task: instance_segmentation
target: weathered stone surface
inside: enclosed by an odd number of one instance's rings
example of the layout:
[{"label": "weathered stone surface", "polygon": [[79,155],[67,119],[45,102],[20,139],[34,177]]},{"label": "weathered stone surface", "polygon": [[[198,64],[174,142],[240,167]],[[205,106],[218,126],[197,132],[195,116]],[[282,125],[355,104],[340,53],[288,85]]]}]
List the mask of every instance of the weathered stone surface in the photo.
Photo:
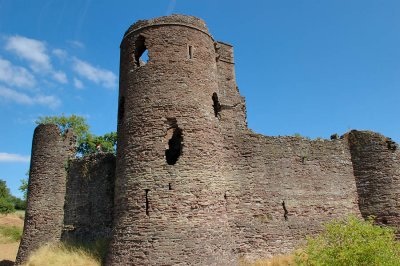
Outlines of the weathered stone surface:
[{"label": "weathered stone surface", "polygon": [[88,243],[103,239],[109,239],[111,235],[114,192],[115,166],[115,155],[111,153],[100,153],[69,161],[68,170],[64,211],[64,228],[61,240],[83,243]]},{"label": "weathered stone surface", "polygon": [[[59,239],[63,215],[64,219],[63,240],[71,239],[86,242],[111,236],[112,240],[105,265],[236,265],[239,257],[253,259],[291,252],[308,235],[320,232],[322,222],[352,214],[361,217],[375,215],[378,223],[399,226],[400,168],[400,156],[397,144],[379,134],[366,131],[352,131],[340,138],[335,134],[328,140],[310,140],[299,137],[270,137],[256,134],[247,128],[245,100],[240,94],[235,79],[233,49],[231,45],[213,40],[202,20],[190,16],[174,15],[135,23],[128,29],[121,43],[120,78],[118,121],[118,155],[100,154],[70,161],[67,175],[60,163],[67,157],[64,142],[53,127],[39,127],[35,132],[33,147],[27,221],[20,250],[21,258],[42,243]],[[149,60],[145,63],[141,55],[148,49]],[[51,219],[46,219],[49,208],[52,214]],[[61,208],[65,195],[64,214]],[[51,231],[52,237],[45,237]]]},{"label": "weathered stone surface", "polygon": [[71,132],[66,132],[65,136],[61,136],[60,131],[56,125],[39,125],[35,130],[33,138],[28,190],[28,202],[22,239],[16,259],[16,265],[22,264],[28,257],[30,253],[42,245],[49,242],[56,242],[60,240],[63,225],[64,209],[64,201],[66,186],[66,168],[69,160],[75,153],[75,140]]},{"label": "weathered stone surface", "polygon": [[363,131],[351,130],[346,136],[348,140],[352,157],[354,172],[358,190],[360,210],[364,219],[374,215],[376,220],[379,224],[392,225],[400,229],[400,153],[397,148],[397,144],[390,139],[379,134],[369,131]]}]

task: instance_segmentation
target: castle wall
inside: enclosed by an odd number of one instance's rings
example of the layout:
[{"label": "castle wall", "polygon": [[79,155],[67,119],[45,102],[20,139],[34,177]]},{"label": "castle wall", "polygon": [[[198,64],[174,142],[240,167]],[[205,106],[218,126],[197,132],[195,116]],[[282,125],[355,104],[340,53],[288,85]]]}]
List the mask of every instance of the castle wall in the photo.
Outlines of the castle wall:
[{"label": "castle wall", "polygon": [[[174,22],[163,21],[163,18],[152,20],[143,27],[140,22],[129,29],[121,45],[120,88],[118,130],[117,173],[115,191],[115,214],[114,233],[106,265],[175,265],[187,261],[197,265],[231,265],[236,258],[232,255],[233,241],[230,241],[230,229],[227,222],[224,194],[225,179],[222,173],[226,166],[221,129],[214,114],[212,95],[218,88],[216,58],[214,43],[201,20],[185,16],[173,16]],[[145,65],[135,58],[137,52],[143,50],[144,45],[148,50],[149,61]],[[171,154],[181,154],[177,160],[167,161]]]},{"label": "castle wall", "polygon": [[75,140],[70,131],[66,132],[65,136],[61,136],[59,128],[55,125],[39,125],[35,130],[33,138],[31,160],[28,187],[28,203],[25,216],[25,220],[23,234],[16,260],[16,265],[19,265],[26,261],[30,253],[45,243],[59,241],[61,236],[63,223],[64,211],[64,204],[66,177],[66,168],[68,161],[75,153]]},{"label": "castle wall", "polygon": [[356,179],[359,197],[360,209],[363,217],[367,218],[372,215],[376,217],[376,221],[380,224],[389,225],[400,227],[400,153],[396,144],[388,138],[376,133],[368,131],[360,131],[352,130],[345,136],[348,140],[353,162],[354,174]]},{"label": "castle wall", "polygon": [[89,243],[98,240],[107,239],[111,238],[114,190],[115,170],[115,155],[111,153],[100,153],[71,160],[68,167],[68,173],[66,187],[66,193],[64,209],[64,228],[62,236],[62,241],[69,241],[81,243]]},{"label": "castle wall", "polygon": [[352,168],[350,153],[346,142],[342,140],[318,140],[312,141],[297,137],[268,137],[251,133],[237,135],[231,150],[231,158],[236,162],[232,173],[234,182],[227,188],[227,206],[232,230],[239,236],[237,240],[236,252],[250,259],[254,259],[279,254],[291,253],[304,240],[306,235],[310,235],[320,232],[322,223],[335,218],[342,217],[352,214],[360,216],[357,203],[357,191]]}]

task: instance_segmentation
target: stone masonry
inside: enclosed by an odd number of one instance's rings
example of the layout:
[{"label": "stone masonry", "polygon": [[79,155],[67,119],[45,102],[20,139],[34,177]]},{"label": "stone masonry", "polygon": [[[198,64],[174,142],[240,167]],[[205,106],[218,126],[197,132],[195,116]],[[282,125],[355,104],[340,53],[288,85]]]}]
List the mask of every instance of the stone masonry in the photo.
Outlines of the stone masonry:
[{"label": "stone masonry", "polygon": [[400,156],[397,144],[378,133],[354,130],[331,140],[311,140],[300,137],[272,137],[256,134],[247,128],[245,99],[240,95],[235,78],[233,47],[227,43],[215,41],[202,20],[191,16],[174,15],[136,22],[125,34],[121,43],[118,119],[118,154],[99,154],[67,160],[71,155],[68,140],[60,135],[55,126],[39,126],[35,131],[33,144],[27,215],[23,238],[17,259],[19,263],[25,261],[29,253],[45,242],[60,241],[76,241],[86,243],[104,239],[111,241],[104,265],[237,265],[239,258],[254,259],[292,252],[307,236],[320,232],[322,222],[351,215],[366,218],[373,215],[379,224],[400,227]]}]

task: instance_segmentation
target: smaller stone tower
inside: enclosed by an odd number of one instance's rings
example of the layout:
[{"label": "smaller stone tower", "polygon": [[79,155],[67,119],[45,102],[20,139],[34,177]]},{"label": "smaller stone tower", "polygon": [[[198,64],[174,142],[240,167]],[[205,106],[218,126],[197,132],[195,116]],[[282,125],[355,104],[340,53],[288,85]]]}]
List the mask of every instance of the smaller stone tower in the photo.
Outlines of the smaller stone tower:
[{"label": "smaller stone tower", "polygon": [[16,265],[22,265],[28,258],[30,253],[45,243],[59,241],[62,233],[64,212],[64,202],[66,186],[66,180],[68,161],[75,153],[75,139],[71,131],[67,132],[62,136],[58,127],[55,125],[39,125],[35,130],[33,138],[32,150],[28,189],[28,204],[25,217],[24,230],[21,243],[18,252],[16,260]]},{"label": "smaller stone tower", "polygon": [[359,206],[362,216],[367,219],[370,216],[375,216],[377,224],[390,225],[400,228],[400,152],[397,145],[391,139],[370,131],[361,131],[353,130],[347,134],[352,158],[354,172],[359,198]]}]

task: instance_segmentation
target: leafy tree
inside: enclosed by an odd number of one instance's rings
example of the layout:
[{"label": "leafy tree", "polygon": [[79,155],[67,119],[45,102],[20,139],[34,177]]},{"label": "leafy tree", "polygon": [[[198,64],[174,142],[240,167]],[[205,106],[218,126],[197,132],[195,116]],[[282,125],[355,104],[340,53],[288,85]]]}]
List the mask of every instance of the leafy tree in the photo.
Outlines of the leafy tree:
[{"label": "leafy tree", "polygon": [[345,266],[352,265],[385,266],[383,265],[391,266],[400,265],[400,243],[395,240],[395,230],[388,227],[382,227],[373,225],[373,218],[366,221],[360,220],[353,216],[346,219],[333,221],[325,225],[325,231],[321,234],[313,238],[308,238],[304,251],[296,254],[296,262],[300,265],[328,265]]},{"label": "leafy tree", "polygon": [[0,179],[0,213],[7,213],[14,212],[15,210],[14,197],[10,193],[10,191],[6,184],[6,181]]},{"label": "leafy tree", "polygon": [[[23,199],[26,200],[27,200],[28,184],[28,179],[25,178],[20,180],[21,184],[19,188],[20,191],[23,192]],[[26,175],[29,176],[29,174]]]},{"label": "leafy tree", "polygon": [[82,156],[98,152],[116,152],[116,132],[108,133],[102,136],[95,135],[90,132],[89,127],[85,118],[81,116],[72,115],[70,116],[65,116],[64,114],[60,116],[43,116],[38,118],[35,122],[37,124],[54,124],[58,125],[63,135],[67,129],[72,129],[77,138],[77,154]]}]

